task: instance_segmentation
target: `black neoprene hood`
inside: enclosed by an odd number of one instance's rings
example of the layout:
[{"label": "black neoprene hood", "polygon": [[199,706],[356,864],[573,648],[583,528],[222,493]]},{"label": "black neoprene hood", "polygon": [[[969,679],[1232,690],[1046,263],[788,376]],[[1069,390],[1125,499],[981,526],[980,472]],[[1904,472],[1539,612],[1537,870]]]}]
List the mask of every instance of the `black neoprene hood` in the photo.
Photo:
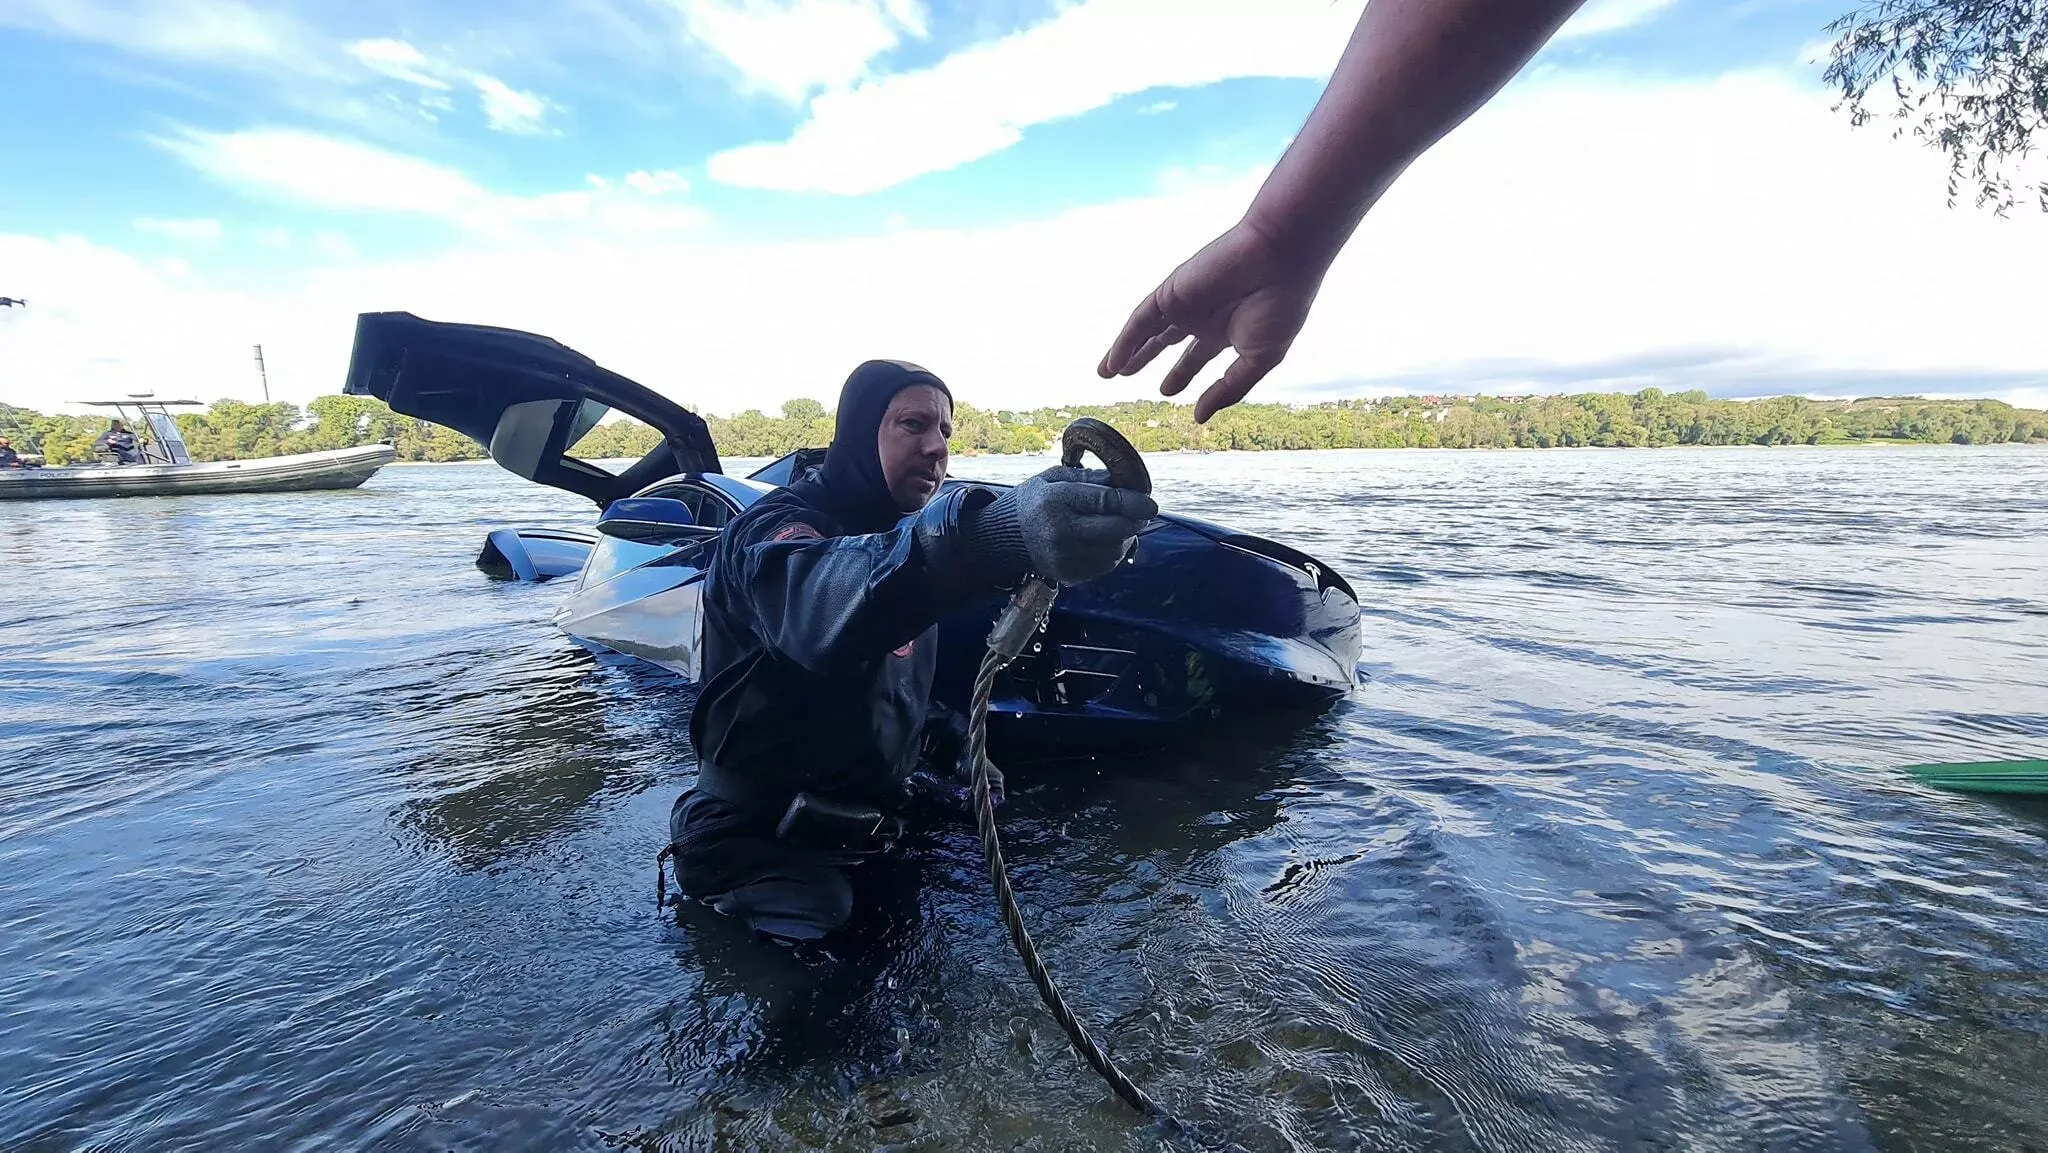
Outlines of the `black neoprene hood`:
[{"label": "black neoprene hood", "polygon": [[936,388],[952,400],[950,389],[939,377],[921,366],[902,360],[868,360],[854,369],[843,385],[836,414],[834,436],[822,468],[823,489],[836,514],[854,532],[882,531],[895,524],[902,516],[884,478],[878,452],[880,424],[893,397],[905,388],[922,384]]}]

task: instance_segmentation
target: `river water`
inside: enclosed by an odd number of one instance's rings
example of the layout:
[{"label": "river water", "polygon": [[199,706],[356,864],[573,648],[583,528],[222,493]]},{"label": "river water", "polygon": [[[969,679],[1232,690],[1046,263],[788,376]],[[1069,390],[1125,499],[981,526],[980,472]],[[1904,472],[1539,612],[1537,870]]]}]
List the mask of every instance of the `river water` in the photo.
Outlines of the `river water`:
[{"label": "river water", "polygon": [[[1083,1019],[1154,1096],[1250,1149],[2043,1149],[2048,1122],[2048,806],[1930,791],[1899,771],[1915,762],[2048,756],[2048,451],[2034,448],[1223,454],[1150,458],[1162,504],[1288,541],[1341,567],[1365,600],[1367,682],[1308,727],[1133,763],[1013,775],[1004,842],[1032,932]],[[902,863],[909,902],[874,949],[825,977],[691,912],[656,913],[653,864],[672,799],[692,778],[685,690],[664,674],[586,652],[545,623],[567,587],[491,583],[470,562],[489,527],[588,524],[588,507],[483,465],[390,468],[353,493],[4,504],[5,576],[0,608],[0,1150],[234,1149],[1159,1148],[1067,1046],[1024,976],[993,911],[970,826],[937,830]],[[977,459],[955,472],[1013,480],[1044,461]]]}]

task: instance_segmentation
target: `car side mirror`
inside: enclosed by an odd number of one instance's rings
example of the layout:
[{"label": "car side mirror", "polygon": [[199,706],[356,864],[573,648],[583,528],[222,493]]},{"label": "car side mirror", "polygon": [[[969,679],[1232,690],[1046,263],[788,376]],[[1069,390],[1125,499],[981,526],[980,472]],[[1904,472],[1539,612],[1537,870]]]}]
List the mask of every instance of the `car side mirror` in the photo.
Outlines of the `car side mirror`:
[{"label": "car side mirror", "polygon": [[663,497],[636,497],[617,500],[611,503],[600,516],[597,526],[600,533],[618,538],[632,540],[666,539],[685,534],[681,530],[693,529],[698,525],[687,504],[679,499]]}]

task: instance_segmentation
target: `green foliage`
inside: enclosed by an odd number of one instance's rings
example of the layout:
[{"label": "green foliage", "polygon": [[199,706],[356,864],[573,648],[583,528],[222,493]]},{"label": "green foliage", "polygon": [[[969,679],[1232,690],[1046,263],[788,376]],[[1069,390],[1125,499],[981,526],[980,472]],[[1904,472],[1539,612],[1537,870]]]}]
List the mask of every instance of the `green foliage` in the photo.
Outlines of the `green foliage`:
[{"label": "green foliage", "polygon": [[[1075,416],[1097,416],[1123,431],[1141,451],[1354,448],[1666,447],[1682,445],[1858,444],[1884,441],[1977,444],[2048,440],[2048,414],[1992,401],[1925,400],[1917,397],[1822,401],[1790,396],[1754,401],[1712,400],[1699,390],[1670,394],[1651,388],[1632,394],[1582,394],[1523,398],[1407,396],[1334,401],[1316,405],[1240,404],[1217,414],[1207,426],[1194,424],[1192,406],[1160,400],[1015,411],[956,406],[952,450],[957,454],[1041,452]],[[483,446],[453,430],[394,413],[374,398],[331,395],[314,399],[304,410],[285,402],[260,405],[222,399],[205,412],[176,417],[194,460],[247,459],[389,441],[403,462],[484,459]],[[755,410],[705,418],[721,457],[777,457],[801,447],[823,447],[832,439],[833,417],[815,400],[797,398],[772,417]],[[46,416],[0,404],[0,430],[11,423],[55,465],[92,459],[92,440],[106,427],[106,417]],[[585,460],[641,457],[658,445],[658,433],[635,420],[615,419],[593,428],[571,451]]]},{"label": "green foliage", "polygon": [[109,423],[103,418],[42,414],[0,403],[0,431],[10,435],[18,452],[40,451],[50,466],[93,460],[93,442]]},{"label": "green foliage", "polygon": [[[1349,448],[1669,447],[1683,445],[1777,445],[1892,441],[1991,443],[2048,439],[2048,413],[2017,409],[1997,401],[1930,401],[1919,398],[1818,401],[1791,396],[1755,401],[1712,400],[1699,390],[1670,394],[1652,388],[1633,394],[1587,394],[1526,398],[1393,397],[1296,407],[1279,404],[1239,404],[1217,414],[1207,426],[1194,424],[1191,406],[1162,400],[1017,411],[992,411],[957,405],[952,449],[956,454],[1042,452],[1073,417],[1087,415],[1108,421],[1142,451]],[[832,419],[812,401],[775,419],[756,411],[706,419],[721,456],[779,456],[799,447],[820,447],[831,441]],[[575,451],[586,459],[641,456],[657,442],[653,429],[624,420],[596,428]]]},{"label": "green foliage", "polygon": [[457,431],[395,413],[376,398],[338,395],[316,397],[304,410],[284,401],[259,406],[231,400],[216,401],[205,414],[187,413],[176,416],[179,427],[194,461],[250,459],[293,453],[327,450],[387,441],[394,445],[397,460],[438,462],[481,459],[487,455],[475,441]]},{"label": "green foliage", "polygon": [[[721,457],[779,457],[799,448],[827,446],[834,435],[834,418],[816,399],[800,398],[785,402],[779,416],[768,416],[757,410],[747,410],[729,417],[704,417]],[[1016,414],[982,411],[966,404],[955,408],[955,431],[949,445],[957,454],[1034,452],[1044,449],[1050,438],[1045,427],[1017,423]],[[638,458],[655,447],[660,438],[652,428],[626,418],[600,424],[577,443],[571,454],[583,459]]]},{"label": "green foliage", "polygon": [[[2014,203],[2013,190],[2002,168],[2029,155],[2034,132],[2048,130],[2048,6],[2037,0],[1869,0],[1826,28],[1837,36],[1824,79],[1841,93],[1837,108],[1848,107],[1853,125],[1866,124],[1874,115],[1867,101],[1874,86],[1888,88],[1897,103],[1889,116],[1901,122],[1894,137],[1911,121],[1913,134],[1949,158],[1948,202],[1952,207],[1965,176],[1977,185],[1976,205],[1992,204],[2001,216]],[[2043,210],[2048,212],[2048,181],[2036,189]]]},{"label": "green foliage", "polygon": [[304,419],[298,406],[287,402],[256,404],[227,399],[216,401],[206,413],[185,412],[174,417],[193,461],[250,460],[306,450],[294,430]]}]

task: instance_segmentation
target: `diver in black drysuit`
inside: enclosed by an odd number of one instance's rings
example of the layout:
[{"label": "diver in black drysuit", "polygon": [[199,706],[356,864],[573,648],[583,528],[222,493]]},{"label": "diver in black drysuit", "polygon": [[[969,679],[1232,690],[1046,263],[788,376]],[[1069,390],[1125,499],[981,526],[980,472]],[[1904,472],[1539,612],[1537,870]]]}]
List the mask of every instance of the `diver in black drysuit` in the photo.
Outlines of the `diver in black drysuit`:
[{"label": "diver in black drysuit", "polygon": [[1069,585],[1112,570],[1156,507],[1148,496],[1107,486],[1103,471],[1054,467],[1004,492],[968,485],[939,494],[951,421],[951,393],[937,376],[913,364],[878,359],[860,364],[843,384],[833,441],[822,467],[766,496],[726,526],[710,560],[702,598],[701,689],[689,726],[701,774],[672,807],[670,852],[681,891],[776,938],[797,942],[822,939],[854,913],[853,874],[903,833],[935,671],[937,620],[955,609],[1013,588],[1031,571]]}]

